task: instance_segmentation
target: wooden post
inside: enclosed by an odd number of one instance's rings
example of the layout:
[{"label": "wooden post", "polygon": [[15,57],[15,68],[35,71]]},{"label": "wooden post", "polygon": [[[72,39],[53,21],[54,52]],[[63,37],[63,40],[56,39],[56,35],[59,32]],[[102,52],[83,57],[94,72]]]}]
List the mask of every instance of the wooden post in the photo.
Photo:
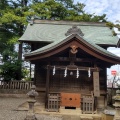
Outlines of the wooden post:
[{"label": "wooden post", "polygon": [[22,42],[20,42],[19,45],[19,57],[18,55],[19,60],[22,60]]},{"label": "wooden post", "polygon": [[[22,58],[22,42],[20,42],[19,45],[19,51],[18,58],[21,62]],[[21,65],[20,68],[18,71],[18,80],[21,80],[21,76],[22,70],[21,71],[22,67]]]},{"label": "wooden post", "polygon": [[36,84],[36,65],[35,63],[34,70],[34,80],[33,81],[35,86]]},{"label": "wooden post", "polygon": [[[107,91],[107,67],[105,70],[105,73],[104,73],[106,77],[105,84],[106,84],[105,88],[106,86],[105,91],[106,93]],[[106,109],[107,107],[107,94],[105,94],[104,98],[105,96],[104,101],[104,105]]]},{"label": "wooden post", "polygon": [[31,78],[31,61],[30,63],[30,80]]},{"label": "wooden post", "polygon": [[45,107],[47,108],[48,95],[49,91],[49,83],[50,71],[50,67],[51,66],[47,65],[47,69],[46,82],[46,96],[45,100],[46,98],[45,102],[46,100]]},{"label": "wooden post", "polygon": [[93,72],[93,78],[94,90],[94,96],[99,97],[100,96],[100,92],[99,79],[99,72]]},{"label": "wooden post", "polygon": [[98,103],[97,97],[101,96],[100,95],[100,91],[99,80],[99,72],[93,72],[93,81],[94,91],[95,105],[95,109],[97,113],[97,101]]}]

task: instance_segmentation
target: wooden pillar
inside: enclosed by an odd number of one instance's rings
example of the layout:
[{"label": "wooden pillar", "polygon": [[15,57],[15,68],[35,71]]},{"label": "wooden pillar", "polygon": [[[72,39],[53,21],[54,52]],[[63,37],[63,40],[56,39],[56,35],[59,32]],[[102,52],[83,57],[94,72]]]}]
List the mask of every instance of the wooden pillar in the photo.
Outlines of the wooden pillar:
[{"label": "wooden pillar", "polygon": [[36,85],[36,65],[35,63],[34,70],[34,85]]},{"label": "wooden pillar", "polygon": [[46,82],[46,96],[45,100],[46,98],[45,102],[46,100],[45,106],[47,109],[47,104],[49,91],[49,83],[50,71],[50,67],[51,66],[47,65],[47,69]]},{"label": "wooden pillar", "polygon": [[99,80],[99,72],[93,72],[93,82],[94,90],[95,104],[95,110],[97,111],[98,100],[97,100],[100,95],[100,91]]},{"label": "wooden pillar", "polygon": [[[105,70],[105,82],[106,85],[105,88],[106,86],[105,91],[107,93],[107,67]],[[106,109],[107,107],[107,95],[108,94],[106,94],[104,99],[104,105]]]},{"label": "wooden pillar", "polygon": [[19,45],[19,55],[18,56],[19,60],[22,60],[22,42],[20,42]]},{"label": "wooden pillar", "polygon": [[[95,109],[97,113],[97,109],[98,105],[97,107],[98,103],[98,97],[100,96],[100,92],[99,79],[99,74],[98,70],[95,72],[93,72],[93,81],[94,93],[95,105]],[[94,66],[95,67],[97,68],[97,65],[95,61]]]},{"label": "wooden pillar", "polygon": [[[19,43],[19,54],[18,54],[18,58],[20,61],[22,61],[22,42]],[[22,66],[20,66],[19,70],[18,70],[18,80],[21,80],[21,74],[22,74]],[[22,64],[21,64],[22,65]]]},{"label": "wooden pillar", "polygon": [[100,91],[99,78],[99,72],[93,72],[93,78],[94,90],[94,96],[99,97],[100,95]]},{"label": "wooden pillar", "polygon": [[30,63],[30,80],[31,78],[31,61]]}]

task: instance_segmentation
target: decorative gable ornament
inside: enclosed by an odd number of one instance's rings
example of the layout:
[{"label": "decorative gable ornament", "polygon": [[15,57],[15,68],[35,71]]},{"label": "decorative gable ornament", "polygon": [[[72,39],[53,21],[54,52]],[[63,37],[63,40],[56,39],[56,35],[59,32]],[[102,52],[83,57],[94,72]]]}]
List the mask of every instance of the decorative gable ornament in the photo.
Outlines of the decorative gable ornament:
[{"label": "decorative gable ornament", "polygon": [[69,47],[73,48],[69,51],[73,54],[75,54],[79,51],[76,49],[79,48],[75,45],[72,45]]},{"label": "decorative gable ornament", "polygon": [[79,28],[75,25],[73,25],[72,28],[68,29],[67,33],[64,34],[67,36],[71,34],[77,34],[81,36],[85,36],[84,35],[80,28]]}]

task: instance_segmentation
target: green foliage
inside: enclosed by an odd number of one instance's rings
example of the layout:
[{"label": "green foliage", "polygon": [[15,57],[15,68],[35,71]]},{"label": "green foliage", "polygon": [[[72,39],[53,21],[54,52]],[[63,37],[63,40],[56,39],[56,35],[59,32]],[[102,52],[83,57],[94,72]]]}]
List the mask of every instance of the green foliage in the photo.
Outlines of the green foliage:
[{"label": "green foliage", "polygon": [[116,36],[118,34],[113,30],[112,32],[113,36]]},{"label": "green foliage", "polygon": [[29,77],[25,77],[25,79],[24,77],[25,81],[29,81],[33,80]]},{"label": "green foliage", "polygon": [[19,37],[18,36],[14,36],[10,39],[9,40],[7,43],[9,45],[14,45],[20,42],[18,42]]},{"label": "green foliage", "polygon": [[33,13],[41,19],[45,19],[60,20],[66,20],[79,21],[96,22],[103,21],[101,22],[106,22],[106,18],[105,20],[106,15],[104,14],[100,16],[98,16],[93,14],[89,14],[84,11],[84,9],[85,5],[81,3],[73,4],[73,1],[71,0],[70,1],[66,0],[44,0],[44,2],[41,2],[31,5],[31,10],[35,12]]},{"label": "green foliage", "polygon": [[116,24],[116,25],[113,26],[117,28],[118,28],[119,32],[120,30],[120,24]]},{"label": "green foliage", "polygon": [[115,26],[114,25],[112,22],[107,22],[106,25],[107,26],[111,29]]},{"label": "green foliage", "polygon": [[[106,25],[107,26],[111,29],[114,27],[118,28],[119,32],[120,30],[120,24],[115,24],[111,22],[107,22]],[[113,30],[112,32],[113,36],[116,36],[118,34]]]},{"label": "green foliage", "polygon": [[60,3],[58,3],[53,0],[48,0],[46,1],[41,3],[37,3],[32,5],[31,6],[32,11],[34,11],[36,16],[37,16],[41,19],[60,19],[58,20],[64,19],[64,18],[66,15],[66,10],[64,6]]},{"label": "green foliage", "polygon": [[[4,50],[8,47],[8,42],[11,37],[12,39],[13,34],[12,36],[12,33],[11,33],[4,28],[1,27],[0,30],[0,54],[2,54]],[[9,46],[11,48],[14,46]]]},{"label": "green foliage", "polygon": [[21,65],[21,61],[18,60],[18,54],[16,52],[12,52],[8,49],[9,50],[5,50],[2,55],[3,56],[3,60],[2,58],[3,65],[0,65],[0,71],[1,69],[0,73],[4,79],[5,81],[14,80],[18,80],[18,71]]},{"label": "green foliage", "polygon": [[[22,61],[18,60],[18,56],[17,52],[13,52],[8,49],[4,51],[2,55],[3,57],[2,62],[5,64],[1,65],[0,66],[0,75],[2,75],[2,77],[3,77],[5,81],[15,80],[19,80],[19,75],[18,77],[19,70],[22,65]],[[24,78],[26,80],[31,80],[30,77],[30,71],[23,67],[22,69],[22,73],[21,78]]]},{"label": "green foliage", "polygon": [[25,80],[31,80],[30,75],[30,70],[26,69],[28,68],[23,68],[22,71],[22,76],[24,79]]}]

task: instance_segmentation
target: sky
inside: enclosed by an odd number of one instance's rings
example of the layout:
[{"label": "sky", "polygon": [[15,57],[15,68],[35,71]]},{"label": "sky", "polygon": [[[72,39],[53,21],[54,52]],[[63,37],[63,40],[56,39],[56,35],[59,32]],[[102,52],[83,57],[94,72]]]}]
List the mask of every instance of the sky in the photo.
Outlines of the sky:
[{"label": "sky", "polygon": [[[87,13],[92,13],[90,14],[95,13],[97,15],[107,14],[106,15],[107,20],[116,24],[118,23],[120,24],[120,0],[74,0],[75,3],[80,2],[80,3],[84,3],[86,5],[84,9]],[[116,65],[114,66],[110,67],[112,68],[107,69],[107,75],[110,76],[111,76],[111,72],[112,70],[116,70],[119,74],[120,76],[120,65]],[[109,51],[113,53],[120,57],[120,48],[114,48],[110,47],[109,49],[108,47],[108,51]],[[114,29],[117,33],[119,38],[120,38],[120,31],[116,31],[118,30],[114,28]],[[115,22],[118,21],[119,21],[119,22]]]},{"label": "sky", "polygon": [[78,2],[83,3],[87,6],[83,9],[88,13],[95,13],[96,15],[100,15],[105,14],[108,16],[106,17],[108,21],[116,22],[114,21],[119,20],[120,20],[120,0],[74,0],[75,4],[76,3]]},{"label": "sky", "polygon": [[[120,65],[117,64],[117,65],[111,66],[112,67],[107,69],[107,74],[109,77],[112,77],[112,75],[111,75],[111,71],[116,70],[117,73],[118,73],[119,76],[120,76]],[[118,48],[110,47],[108,48],[108,51],[112,52],[113,53],[120,57],[120,48],[119,49]],[[120,78],[120,77],[119,78]]]}]

